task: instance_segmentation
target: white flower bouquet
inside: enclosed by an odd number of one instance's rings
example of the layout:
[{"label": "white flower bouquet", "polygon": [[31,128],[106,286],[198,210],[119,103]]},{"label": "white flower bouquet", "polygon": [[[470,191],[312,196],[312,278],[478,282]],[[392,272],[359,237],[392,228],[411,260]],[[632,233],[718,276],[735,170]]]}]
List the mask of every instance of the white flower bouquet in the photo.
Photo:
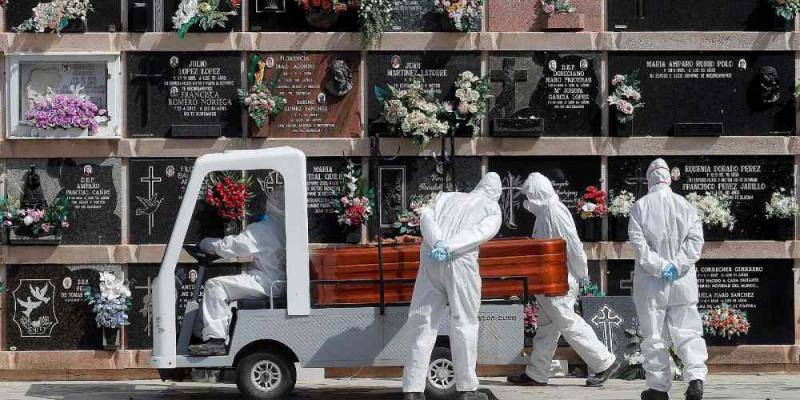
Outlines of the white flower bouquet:
[{"label": "white flower bouquet", "polygon": [[479,31],[481,27],[481,20],[483,0],[434,0],[434,11],[447,17],[449,21],[455,29],[462,32]]},{"label": "white flower bouquet", "polygon": [[40,33],[50,31],[59,33],[73,20],[83,20],[85,23],[88,13],[94,11],[93,7],[90,0],[53,0],[52,2],[42,3],[38,3],[33,9],[33,17],[32,17],[13,29],[18,32],[36,32]]},{"label": "white flower bouquet", "polygon": [[788,191],[784,188],[780,188],[778,191],[774,192],[765,207],[767,219],[788,219],[793,218],[798,215],[799,209],[796,197],[794,193]]},{"label": "white flower bouquet", "polygon": [[491,88],[488,79],[478,77],[470,71],[464,71],[459,76],[455,83],[456,88],[455,93],[456,100],[452,103],[445,103],[446,111],[454,113],[456,120],[466,121],[466,125],[472,129],[473,134],[481,132],[481,124],[486,115],[487,100],[491,97]]},{"label": "white flower bouquet", "polygon": [[706,226],[712,227],[716,226],[733,230],[735,223],[735,218],[732,214],[730,208],[731,204],[731,200],[729,196],[722,194],[714,194],[706,192],[704,196],[696,193],[692,193],[686,196],[687,201],[696,208],[700,218]]},{"label": "white flower bouquet", "polygon": [[617,119],[620,124],[625,124],[631,122],[634,118],[634,114],[636,110],[644,107],[640,90],[640,83],[638,77],[638,71],[632,73],[627,75],[616,74],[611,81],[613,92],[608,98],[608,103],[615,108]]},{"label": "white flower bouquet", "polygon": [[636,201],[636,197],[628,191],[623,190],[618,193],[611,192],[612,198],[608,210],[612,216],[625,218],[629,217],[631,209]]},{"label": "white flower bouquet", "polygon": [[450,126],[445,120],[440,118],[440,114],[445,112],[444,108],[433,99],[432,93],[424,91],[421,78],[415,78],[407,89],[399,90],[390,84],[387,91],[377,86],[374,90],[378,99],[384,106],[383,115],[388,125],[390,132],[399,134],[402,136],[411,138],[420,148],[425,145],[432,139],[448,133]]},{"label": "white flower bouquet", "polygon": [[181,0],[178,9],[172,18],[173,25],[182,40],[190,28],[196,25],[207,31],[216,27],[224,28],[230,17],[238,15],[237,11],[241,5],[241,0],[227,0],[232,11],[221,11],[220,6],[221,0]]}]

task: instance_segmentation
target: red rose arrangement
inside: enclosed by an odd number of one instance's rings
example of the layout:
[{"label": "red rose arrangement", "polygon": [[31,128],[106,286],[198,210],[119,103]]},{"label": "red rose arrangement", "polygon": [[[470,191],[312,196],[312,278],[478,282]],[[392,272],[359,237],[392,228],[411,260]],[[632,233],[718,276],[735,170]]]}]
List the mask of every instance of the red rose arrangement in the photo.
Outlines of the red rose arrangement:
[{"label": "red rose arrangement", "polygon": [[352,1],[342,0],[297,0],[298,5],[303,8],[303,10],[307,11],[311,9],[321,9],[327,11],[333,11],[337,13],[342,13],[351,9],[357,9],[359,5],[358,1],[350,0]]},{"label": "red rose arrangement", "polygon": [[588,186],[585,191],[584,194],[577,204],[578,209],[577,211],[581,218],[584,219],[599,218],[607,214],[608,210],[606,203],[607,195],[605,191],[599,189],[594,186]]},{"label": "red rose arrangement", "polygon": [[221,178],[213,175],[206,191],[205,201],[216,209],[219,216],[227,220],[231,220],[244,219],[247,214],[247,206],[250,200],[253,196],[249,189],[251,181],[246,178],[236,178],[230,175],[226,175]]}]

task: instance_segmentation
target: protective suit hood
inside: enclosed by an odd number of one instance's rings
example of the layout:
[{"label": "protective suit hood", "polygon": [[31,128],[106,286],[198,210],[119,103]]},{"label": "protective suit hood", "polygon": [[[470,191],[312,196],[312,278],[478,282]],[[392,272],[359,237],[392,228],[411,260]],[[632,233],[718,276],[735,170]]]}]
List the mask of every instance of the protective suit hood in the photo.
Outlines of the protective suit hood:
[{"label": "protective suit hood", "polygon": [[669,168],[666,162],[663,159],[659,158],[652,162],[648,168],[647,172],[648,188],[651,190],[661,185],[670,186],[671,182],[671,177]]},{"label": "protective suit hood", "polygon": [[501,180],[498,174],[494,172],[490,172],[485,175],[471,193],[480,194],[487,198],[496,202],[500,199],[502,191],[502,185]]},{"label": "protective suit hood", "polygon": [[548,178],[538,172],[536,173],[531,173],[523,184],[522,190],[533,207],[532,212],[537,216],[542,214],[552,202],[560,200],[552,184]]}]

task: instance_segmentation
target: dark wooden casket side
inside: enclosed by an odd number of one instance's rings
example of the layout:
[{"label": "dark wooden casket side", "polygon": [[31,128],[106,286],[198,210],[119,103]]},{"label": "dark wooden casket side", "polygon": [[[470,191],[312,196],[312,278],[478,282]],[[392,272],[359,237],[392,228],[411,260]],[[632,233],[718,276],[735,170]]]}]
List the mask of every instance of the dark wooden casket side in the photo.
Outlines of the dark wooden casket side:
[{"label": "dark wooden casket side", "polygon": [[[568,290],[566,255],[566,243],[562,240],[502,239],[489,242],[481,246],[479,259],[481,275],[483,279],[483,299],[508,299],[513,297],[524,298],[523,281],[518,279],[494,280],[485,278],[510,277],[528,277],[528,295],[541,294],[551,296],[565,295]],[[311,256],[311,281],[327,281],[313,284],[313,293],[316,306],[379,304],[380,291],[377,246],[358,246],[315,250]],[[383,246],[383,257],[386,303],[409,303],[419,266],[420,244],[402,244]],[[398,282],[393,280],[410,280],[407,282]]]}]

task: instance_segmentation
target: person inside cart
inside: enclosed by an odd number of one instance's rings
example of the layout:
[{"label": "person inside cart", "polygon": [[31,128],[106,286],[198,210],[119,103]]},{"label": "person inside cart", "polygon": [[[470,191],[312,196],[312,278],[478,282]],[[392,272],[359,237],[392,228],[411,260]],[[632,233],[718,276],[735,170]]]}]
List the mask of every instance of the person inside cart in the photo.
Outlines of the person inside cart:
[{"label": "person inside cart", "polygon": [[254,256],[252,263],[240,274],[209,279],[204,286],[204,297],[202,303],[202,333],[197,335],[202,337],[203,343],[189,346],[189,354],[195,356],[210,356],[226,354],[226,346],[232,314],[230,308],[230,303],[238,300],[249,299],[266,299],[271,296],[278,298],[285,295],[286,263],[285,216],[284,211],[284,193],[282,189],[276,189],[269,197],[266,208],[266,213],[259,222],[249,224],[242,234],[227,236],[223,238],[205,238],[198,244],[201,250],[228,259],[239,257]]}]

